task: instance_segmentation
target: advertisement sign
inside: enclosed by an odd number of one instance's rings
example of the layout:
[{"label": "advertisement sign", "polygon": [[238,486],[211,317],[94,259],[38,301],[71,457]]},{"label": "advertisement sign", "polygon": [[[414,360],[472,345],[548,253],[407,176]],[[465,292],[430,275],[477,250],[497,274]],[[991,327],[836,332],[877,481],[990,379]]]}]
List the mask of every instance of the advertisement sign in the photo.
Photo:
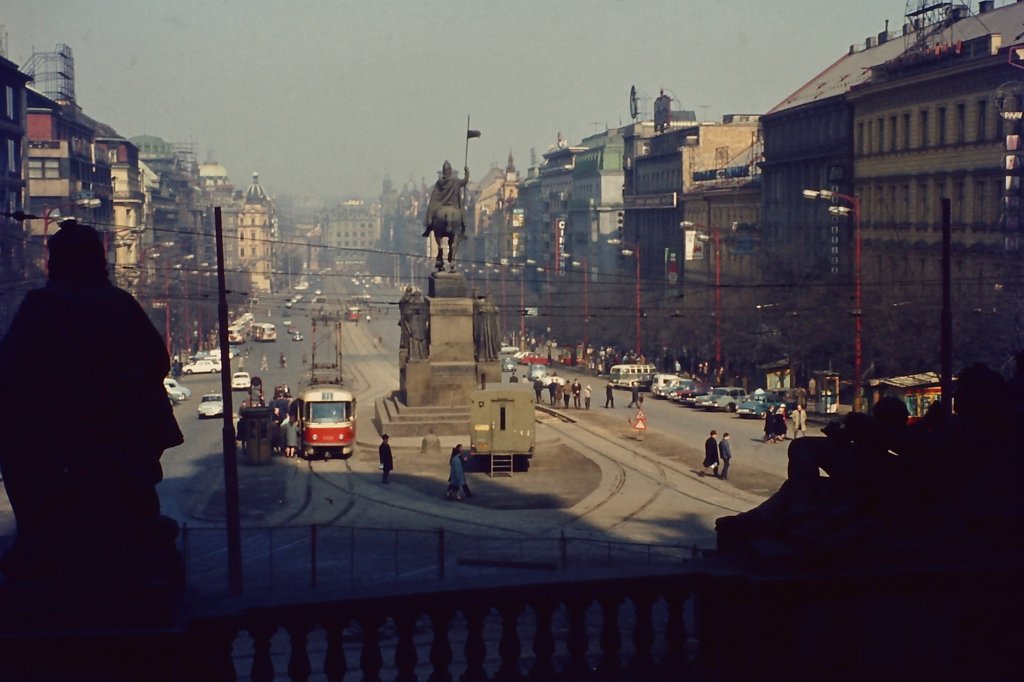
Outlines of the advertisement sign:
[{"label": "advertisement sign", "polygon": [[703,260],[704,256],[704,242],[700,239],[697,230],[686,230],[684,233],[684,258],[686,261]]}]

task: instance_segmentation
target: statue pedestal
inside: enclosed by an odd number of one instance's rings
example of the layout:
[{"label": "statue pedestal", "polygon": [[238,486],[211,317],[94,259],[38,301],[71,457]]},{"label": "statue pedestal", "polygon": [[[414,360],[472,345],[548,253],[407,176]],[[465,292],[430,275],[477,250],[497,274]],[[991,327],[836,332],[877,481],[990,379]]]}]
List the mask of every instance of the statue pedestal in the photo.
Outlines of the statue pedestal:
[{"label": "statue pedestal", "polygon": [[428,291],[428,296],[433,299],[442,298],[467,298],[465,277],[462,273],[434,272],[429,276]]}]

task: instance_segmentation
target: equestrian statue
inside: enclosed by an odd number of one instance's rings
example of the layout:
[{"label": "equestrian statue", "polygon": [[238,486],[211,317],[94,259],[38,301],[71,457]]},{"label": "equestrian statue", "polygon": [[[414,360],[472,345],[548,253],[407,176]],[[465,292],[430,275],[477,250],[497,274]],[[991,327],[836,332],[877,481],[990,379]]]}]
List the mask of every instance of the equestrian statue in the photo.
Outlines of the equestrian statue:
[{"label": "equestrian statue", "polygon": [[440,176],[432,189],[424,222],[424,238],[433,234],[437,249],[435,268],[438,272],[444,272],[443,240],[448,239],[448,252],[447,259],[449,272],[454,272],[454,257],[459,242],[465,235],[465,225],[463,203],[463,188],[468,184],[469,170],[466,166],[464,177],[460,180],[452,171],[451,164],[445,160]]}]

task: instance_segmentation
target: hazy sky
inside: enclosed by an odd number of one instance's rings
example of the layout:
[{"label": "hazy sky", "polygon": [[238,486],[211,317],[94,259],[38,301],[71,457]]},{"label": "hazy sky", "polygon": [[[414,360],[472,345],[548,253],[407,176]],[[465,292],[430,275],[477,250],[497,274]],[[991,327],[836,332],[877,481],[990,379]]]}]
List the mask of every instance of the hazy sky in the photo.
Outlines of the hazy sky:
[{"label": "hazy sky", "polygon": [[271,195],[309,192],[330,197],[376,198],[386,173],[400,186],[410,180],[431,182],[445,158],[462,168],[467,114],[483,137],[470,141],[469,166],[476,179],[494,164],[503,167],[510,150],[521,172],[528,168],[531,148],[542,154],[562,132],[571,144],[601,129],[629,121],[628,96],[631,85],[653,99],[662,88],[704,120],[720,120],[722,113],[764,113],[868,36],[902,25],[905,0],[452,0],[448,1],[242,0],[90,0],[14,0],[0,15],[10,60],[23,65],[34,51],[51,51],[61,42],[74,49],[77,101],[87,114],[110,125],[126,137],[150,133],[171,142],[193,144],[200,162],[213,158],[225,165],[235,186],[247,186],[254,170]]}]

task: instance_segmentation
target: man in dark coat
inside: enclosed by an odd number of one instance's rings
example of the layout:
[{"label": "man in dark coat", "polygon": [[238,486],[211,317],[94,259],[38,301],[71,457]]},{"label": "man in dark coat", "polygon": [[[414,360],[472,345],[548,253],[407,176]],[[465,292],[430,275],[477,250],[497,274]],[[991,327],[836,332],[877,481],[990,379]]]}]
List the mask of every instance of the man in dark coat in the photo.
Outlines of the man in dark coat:
[{"label": "man in dark coat", "polygon": [[729,438],[729,433],[724,433],[718,445],[719,453],[722,464],[722,468],[720,474],[720,478],[727,481],[731,458],[731,448]]},{"label": "man in dark coat", "polygon": [[389,442],[389,435],[384,433],[381,437],[382,441],[379,447],[379,457],[382,473],[382,483],[385,484],[389,483],[389,475],[393,468],[393,458]]},{"label": "man in dark coat", "polygon": [[442,206],[454,207],[462,212],[462,188],[468,184],[469,172],[468,167],[464,169],[465,176],[461,179],[453,175],[451,164],[446,160],[443,165],[441,174],[432,189],[428,202],[424,225],[425,230],[422,236],[426,237],[430,235],[433,230],[432,221],[435,214]]},{"label": "man in dark coat", "polygon": [[709,468],[711,475],[718,477],[717,468],[719,461],[719,448],[718,443],[715,438],[717,434],[716,430],[711,430],[709,437],[705,442],[705,457],[703,461],[703,470],[699,472],[699,476],[703,477],[709,473]]},{"label": "man in dark coat", "polygon": [[[1,567],[9,579],[65,576],[71,567],[80,579],[107,579],[125,582],[149,580],[175,560],[176,522],[161,516],[156,486],[162,479],[161,456],[164,450],[184,442],[162,383],[171,366],[164,340],[137,301],[128,293],[110,284],[103,242],[94,228],[68,220],[49,241],[48,284],[27,294],[0,346],[0,413],[6,438],[0,454],[0,468],[18,527],[17,538]],[[75,388],[90,385],[90,395],[84,401]]]}]

